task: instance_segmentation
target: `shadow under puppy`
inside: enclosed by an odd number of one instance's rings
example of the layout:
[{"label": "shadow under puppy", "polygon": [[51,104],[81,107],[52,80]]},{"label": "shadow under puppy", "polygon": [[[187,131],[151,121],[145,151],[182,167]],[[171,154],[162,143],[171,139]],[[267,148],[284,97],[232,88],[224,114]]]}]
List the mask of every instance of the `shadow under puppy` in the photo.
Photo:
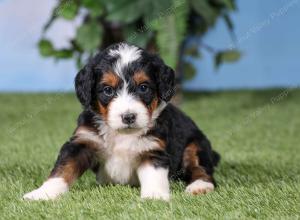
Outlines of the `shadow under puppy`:
[{"label": "shadow under puppy", "polygon": [[100,184],[127,184],[141,187],[141,197],[145,198],[169,200],[170,196],[169,180],[173,177],[183,180],[187,183],[186,192],[194,195],[208,192],[214,190],[213,170],[219,159],[219,155],[211,149],[210,142],[197,127],[192,120],[169,102],[174,93],[174,71],[163,62],[157,55],[151,54],[140,48],[123,43],[119,43],[111,46],[94,57],[76,76],[75,83],[77,96],[84,109],[78,120],[78,125],[72,137],[62,147],[54,167],[48,179],[37,189],[24,195],[25,200],[43,200],[54,199],[67,191],[74,181],[82,175],[86,170],[90,169],[94,171]]}]

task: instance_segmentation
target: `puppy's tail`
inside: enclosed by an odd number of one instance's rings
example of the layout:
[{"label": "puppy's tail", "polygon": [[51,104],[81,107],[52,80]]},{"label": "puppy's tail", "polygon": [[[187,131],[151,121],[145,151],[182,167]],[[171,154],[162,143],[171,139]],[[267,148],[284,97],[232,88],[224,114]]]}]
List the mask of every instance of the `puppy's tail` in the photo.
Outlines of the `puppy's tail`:
[{"label": "puppy's tail", "polygon": [[212,153],[213,165],[216,166],[217,166],[221,158],[220,154],[213,150]]}]

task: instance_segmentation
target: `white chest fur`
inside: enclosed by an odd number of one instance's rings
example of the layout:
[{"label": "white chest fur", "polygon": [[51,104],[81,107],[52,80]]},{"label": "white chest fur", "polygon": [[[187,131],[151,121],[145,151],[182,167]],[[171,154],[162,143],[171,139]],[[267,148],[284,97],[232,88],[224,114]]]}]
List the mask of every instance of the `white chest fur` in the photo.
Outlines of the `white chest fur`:
[{"label": "white chest fur", "polygon": [[121,134],[113,135],[105,135],[104,140],[105,146],[101,163],[102,165],[97,176],[98,182],[104,184],[111,183],[128,184],[133,185],[137,185],[138,183],[136,175],[136,171],[140,163],[140,155],[145,152],[150,150],[159,148],[159,145],[155,138],[150,136],[144,136],[129,134]]}]

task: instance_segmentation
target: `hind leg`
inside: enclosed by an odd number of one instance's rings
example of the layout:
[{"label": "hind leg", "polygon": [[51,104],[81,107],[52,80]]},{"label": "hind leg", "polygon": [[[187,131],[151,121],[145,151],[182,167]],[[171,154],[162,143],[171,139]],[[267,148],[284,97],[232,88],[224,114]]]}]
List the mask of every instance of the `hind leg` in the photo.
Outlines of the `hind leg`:
[{"label": "hind leg", "polygon": [[209,149],[202,148],[196,143],[192,141],[185,149],[183,156],[183,166],[185,179],[188,184],[185,191],[190,194],[194,195],[203,194],[210,192],[214,190],[214,181],[212,176],[213,166],[210,157],[209,152],[205,151]]}]

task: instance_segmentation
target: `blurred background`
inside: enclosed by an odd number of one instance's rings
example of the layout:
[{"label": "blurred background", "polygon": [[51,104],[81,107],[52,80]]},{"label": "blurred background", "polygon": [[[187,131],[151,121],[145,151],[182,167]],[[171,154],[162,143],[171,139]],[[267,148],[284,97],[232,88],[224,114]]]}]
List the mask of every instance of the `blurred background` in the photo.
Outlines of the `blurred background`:
[{"label": "blurred background", "polygon": [[127,41],[145,48],[151,51],[160,53],[164,60],[177,71],[178,80],[184,90],[207,91],[246,89],[259,89],[283,87],[297,87],[300,83],[300,74],[299,49],[300,29],[297,28],[300,17],[300,0],[253,0],[249,1],[235,0],[176,0],[156,1],[120,0],[116,1],[72,0],[57,1],[53,0],[29,0],[25,1],[15,0],[0,0],[0,41],[1,49],[0,58],[1,70],[0,91],[5,92],[28,92],[73,91],[73,80],[77,71],[93,54],[112,43],[122,41]]},{"label": "blurred background", "polygon": [[[300,165],[299,143],[300,123],[300,28],[300,0],[41,0],[0,0],[0,177],[0,219],[100,219],[160,219],[300,219]],[[165,62],[176,70],[178,86],[178,99],[174,99],[183,111],[192,118],[208,137],[214,148],[223,157],[215,173],[218,189],[210,195],[196,198],[184,197],[184,184],[172,185],[172,205],[160,203],[145,203],[139,199],[138,189],[120,186],[96,187],[94,175],[90,172],[86,173],[71,191],[57,203],[26,203],[21,200],[23,194],[41,185],[49,173],[60,149],[76,128],[76,120],[82,109],[74,93],[74,78],[79,69],[98,51],[113,43],[126,41],[161,55]]]}]

